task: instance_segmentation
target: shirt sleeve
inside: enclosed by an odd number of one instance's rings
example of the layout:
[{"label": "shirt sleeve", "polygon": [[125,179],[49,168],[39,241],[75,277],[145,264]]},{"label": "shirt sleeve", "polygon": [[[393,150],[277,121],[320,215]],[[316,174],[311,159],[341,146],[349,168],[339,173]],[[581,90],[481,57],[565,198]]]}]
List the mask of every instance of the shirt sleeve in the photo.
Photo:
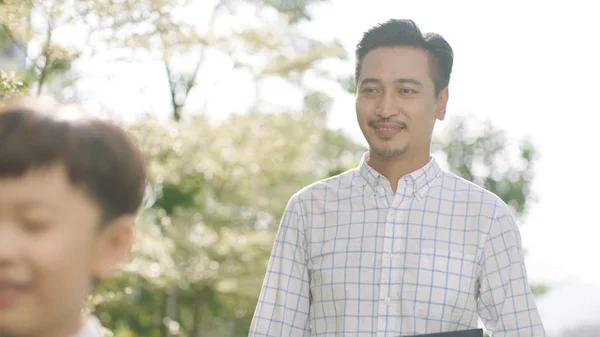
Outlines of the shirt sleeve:
[{"label": "shirt sleeve", "polygon": [[309,274],[307,264],[307,243],[300,203],[293,198],[288,203],[279,227],[269,260],[266,273],[250,328],[249,337],[267,336],[272,337],[310,337],[309,317],[310,301]]},{"label": "shirt sleeve", "polygon": [[493,337],[545,337],[545,333],[528,280],[525,266],[520,233],[512,214],[508,208],[504,214],[496,218],[491,227],[484,249],[479,284],[478,313],[486,328]]}]

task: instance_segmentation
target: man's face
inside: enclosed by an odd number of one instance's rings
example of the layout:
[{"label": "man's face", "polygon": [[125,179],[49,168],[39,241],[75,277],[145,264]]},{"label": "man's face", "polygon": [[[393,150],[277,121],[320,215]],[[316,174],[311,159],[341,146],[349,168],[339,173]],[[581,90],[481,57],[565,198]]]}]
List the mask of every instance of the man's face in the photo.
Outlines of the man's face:
[{"label": "man's face", "polygon": [[436,119],[443,120],[448,96],[447,87],[436,96],[429,65],[429,55],[425,50],[402,46],[400,47],[383,47],[375,49],[365,55],[358,79],[355,104],[359,125],[370,147],[371,155],[388,158],[398,157],[408,154],[412,156],[429,155],[432,133]]},{"label": "man's face", "polygon": [[102,277],[108,274],[130,243],[127,231],[114,224],[102,229],[99,224],[100,214],[97,204],[80,189],[72,186],[62,165],[54,165],[47,168],[30,171],[18,178],[0,178],[0,336],[36,336],[42,334],[62,336],[70,335],[79,329],[83,304],[90,290],[92,277]]}]

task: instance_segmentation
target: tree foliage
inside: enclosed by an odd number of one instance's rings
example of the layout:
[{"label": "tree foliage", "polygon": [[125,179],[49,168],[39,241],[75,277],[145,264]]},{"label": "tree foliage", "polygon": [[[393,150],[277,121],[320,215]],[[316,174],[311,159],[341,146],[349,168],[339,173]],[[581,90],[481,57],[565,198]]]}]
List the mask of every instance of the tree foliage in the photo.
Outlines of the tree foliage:
[{"label": "tree foliage", "polygon": [[529,139],[509,139],[505,131],[496,127],[488,120],[483,122],[477,121],[473,123],[470,116],[457,116],[449,119],[446,123],[450,123],[444,133],[434,139],[433,148],[448,165],[451,171],[465,179],[473,182],[493,192],[509,205],[518,216],[523,215],[531,202],[535,200],[531,194],[531,185],[534,173],[534,164],[537,157],[536,149]]},{"label": "tree foliage", "polygon": [[[79,10],[86,22],[91,22],[92,39],[99,42],[96,52],[108,58],[128,62],[151,61],[161,62],[165,70],[165,79],[168,85],[173,117],[177,121],[182,118],[188,97],[202,77],[207,56],[211,53],[229,59],[235,70],[244,70],[251,74],[257,83],[264,79],[276,77],[301,85],[304,72],[309,69],[317,69],[319,61],[328,58],[343,58],[346,54],[338,41],[325,42],[306,37],[300,30],[298,24],[310,20],[309,7],[320,0],[301,1],[293,0],[219,0],[188,2],[173,0],[133,0],[119,3],[94,2]],[[200,13],[203,19],[202,24],[198,24],[198,16],[188,13]],[[109,56],[106,51],[112,50]]]},{"label": "tree foliage", "polygon": [[19,79],[13,72],[9,73],[0,70],[0,99],[6,99],[22,93],[26,90],[26,84]]},{"label": "tree foliage", "polygon": [[[159,295],[176,288],[178,326],[192,336],[198,335],[196,327],[205,321],[204,333],[231,335],[233,331],[244,334],[249,324],[281,213],[290,196],[305,185],[326,176],[332,171],[341,170],[351,166],[363,150],[341,134],[327,129],[309,113],[282,112],[275,114],[251,113],[233,116],[215,125],[200,116],[183,123],[165,123],[146,119],[130,128],[139,138],[144,151],[149,157],[152,197],[140,223],[138,239],[134,249],[134,260],[125,268],[122,284],[143,284],[144,296],[137,297],[140,290],[132,293],[122,301],[134,301],[129,315],[122,309],[105,322],[113,326],[126,325],[140,315],[151,317],[152,311],[163,306]],[[143,335],[151,335],[160,328],[160,320],[147,320],[146,330],[136,330]],[[154,306],[143,306],[145,300],[151,300]],[[230,331],[214,330],[209,326],[219,327]],[[106,313],[108,307],[101,306],[99,310]],[[126,302],[119,302],[123,309]]]},{"label": "tree foliage", "polygon": [[71,1],[62,0],[44,1],[18,0],[5,0],[0,7],[0,46],[5,47],[9,44],[18,51],[19,57],[25,58],[27,62],[26,68],[17,70],[19,76],[25,81],[35,94],[42,94],[47,86],[52,86],[48,91],[58,95],[63,93],[65,88],[72,86],[74,79],[70,72],[73,62],[81,56],[82,49],[61,39],[59,35],[63,35],[62,28],[77,23],[77,15],[68,9]]}]

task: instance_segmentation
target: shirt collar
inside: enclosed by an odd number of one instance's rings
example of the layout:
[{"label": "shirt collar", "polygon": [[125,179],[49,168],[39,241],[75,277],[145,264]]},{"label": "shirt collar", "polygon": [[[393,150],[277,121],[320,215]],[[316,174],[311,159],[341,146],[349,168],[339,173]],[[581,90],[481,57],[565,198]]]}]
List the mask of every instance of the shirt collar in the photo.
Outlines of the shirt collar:
[{"label": "shirt collar", "polygon": [[[424,197],[427,191],[435,181],[442,170],[440,166],[434,157],[430,157],[430,160],[421,168],[408,174],[401,178],[405,180],[405,182],[411,185],[413,195],[420,199],[420,198]],[[388,183],[385,177],[368,165],[369,153],[368,151],[364,153],[358,168],[360,174],[370,188],[371,196],[374,196],[384,185]]]}]

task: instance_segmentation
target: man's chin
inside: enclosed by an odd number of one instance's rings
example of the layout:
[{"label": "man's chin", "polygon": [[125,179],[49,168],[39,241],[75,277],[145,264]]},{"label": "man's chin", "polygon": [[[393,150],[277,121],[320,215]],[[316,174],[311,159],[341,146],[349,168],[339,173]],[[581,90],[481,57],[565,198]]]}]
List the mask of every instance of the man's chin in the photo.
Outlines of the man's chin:
[{"label": "man's chin", "polygon": [[408,146],[401,147],[375,146],[369,144],[369,151],[372,156],[377,156],[377,157],[393,159],[393,158],[402,157],[408,151]]},{"label": "man's chin", "polygon": [[386,148],[370,147],[370,152],[371,156],[375,156],[383,158],[390,159],[401,157],[407,152],[407,148]]}]

